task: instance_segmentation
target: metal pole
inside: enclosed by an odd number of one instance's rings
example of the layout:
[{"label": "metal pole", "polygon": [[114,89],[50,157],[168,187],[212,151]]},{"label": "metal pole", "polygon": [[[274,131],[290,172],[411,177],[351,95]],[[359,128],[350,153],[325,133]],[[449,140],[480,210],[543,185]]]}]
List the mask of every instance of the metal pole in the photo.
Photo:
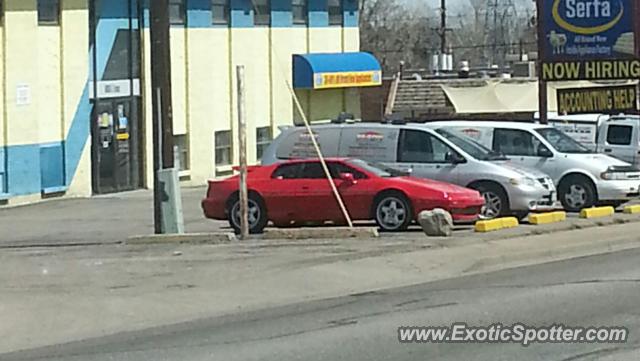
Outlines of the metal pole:
[{"label": "metal pole", "polygon": [[239,155],[240,171],[239,179],[240,207],[240,220],[241,228],[240,236],[243,240],[248,238],[249,234],[248,205],[247,174],[246,134],[246,120],[245,97],[245,89],[244,66],[241,65],[236,67],[237,73],[237,78],[238,134]]},{"label": "metal pole", "polygon": [[162,93],[160,88],[155,88],[155,93],[153,98],[155,111],[154,113],[153,126],[153,152],[154,174],[154,230],[156,234],[160,234],[164,233],[162,225],[162,194],[161,183],[159,179],[158,173],[162,168],[162,137],[160,120],[162,117]]},{"label": "metal pole", "polygon": [[156,233],[163,233],[162,221],[163,217],[161,208],[163,193],[162,185],[158,178],[158,172],[162,169],[173,168],[174,164],[171,82],[170,31],[168,0],[151,0],[150,5],[151,69],[151,85],[154,90],[153,99],[153,116],[154,192],[154,228]]}]

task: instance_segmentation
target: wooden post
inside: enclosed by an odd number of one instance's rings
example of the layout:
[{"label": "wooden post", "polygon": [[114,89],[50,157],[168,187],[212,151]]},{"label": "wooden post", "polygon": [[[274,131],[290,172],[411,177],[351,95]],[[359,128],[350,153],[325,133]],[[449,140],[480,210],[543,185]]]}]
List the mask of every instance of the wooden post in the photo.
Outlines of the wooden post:
[{"label": "wooden post", "polygon": [[548,124],[547,82],[543,80],[543,76],[542,72],[543,68],[543,62],[546,58],[546,53],[544,50],[545,35],[543,31],[542,22],[544,18],[543,13],[542,15],[543,7],[542,0],[536,0],[537,20],[537,39],[538,57],[537,61],[538,93],[538,99],[539,121],[542,124]]},{"label": "wooden post", "polygon": [[245,90],[244,67],[243,65],[237,66],[237,95],[238,117],[238,138],[239,152],[240,174],[239,178],[240,186],[239,190],[240,196],[240,222],[241,228],[240,237],[244,240],[248,238],[249,234],[248,205],[247,174],[246,134],[246,120],[245,97]]}]

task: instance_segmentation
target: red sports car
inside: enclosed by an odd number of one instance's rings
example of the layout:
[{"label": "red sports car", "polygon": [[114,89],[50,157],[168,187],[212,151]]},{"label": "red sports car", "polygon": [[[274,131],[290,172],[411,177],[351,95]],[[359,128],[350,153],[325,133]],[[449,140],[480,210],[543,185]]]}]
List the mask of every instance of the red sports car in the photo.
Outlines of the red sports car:
[{"label": "red sports car", "polygon": [[[455,222],[464,222],[476,220],[485,201],[477,191],[446,183],[401,175],[392,170],[360,160],[331,158],[326,161],[334,182],[353,220],[375,220],[381,229],[387,231],[405,230],[420,211],[440,208],[450,211]],[[249,227],[251,233],[260,233],[271,220],[275,226],[283,227],[301,223],[330,221],[340,224],[346,223],[319,160],[296,160],[265,166],[253,166],[248,168],[249,210]],[[210,181],[206,198],[201,202],[206,218],[228,221],[237,232],[240,226],[238,185],[238,175],[219,181]]]}]

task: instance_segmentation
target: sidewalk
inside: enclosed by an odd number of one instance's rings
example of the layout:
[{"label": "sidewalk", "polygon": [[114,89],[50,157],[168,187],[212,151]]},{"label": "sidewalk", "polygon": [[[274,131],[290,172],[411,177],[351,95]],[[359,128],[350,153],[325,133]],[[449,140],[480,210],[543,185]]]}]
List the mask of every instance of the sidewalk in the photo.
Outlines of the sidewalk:
[{"label": "sidewalk", "polygon": [[[0,246],[28,244],[32,245],[79,244],[89,244],[119,242],[133,235],[153,234],[153,193],[149,190],[140,190],[131,192],[77,199],[54,199],[31,205],[6,208],[0,208]],[[184,211],[185,227],[187,232],[210,232],[228,230],[226,222],[217,222],[205,219],[200,208],[200,202],[207,190],[203,187],[182,189],[182,198]]]}]

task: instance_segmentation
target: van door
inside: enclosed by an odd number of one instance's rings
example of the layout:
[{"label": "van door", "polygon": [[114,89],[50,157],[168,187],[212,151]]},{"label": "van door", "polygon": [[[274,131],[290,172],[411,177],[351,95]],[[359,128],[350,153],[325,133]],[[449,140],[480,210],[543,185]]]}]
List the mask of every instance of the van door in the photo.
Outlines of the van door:
[{"label": "van door", "polygon": [[526,167],[537,169],[552,176],[555,172],[555,161],[551,158],[538,156],[538,149],[542,147],[546,147],[535,135],[528,131],[517,129],[495,128],[492,143],[492,150],[501,152],[508,157],[512,163]]},{"label": "van door", "polygon": [[396,163],[388,165],[401,170],[410,172],[413,176],[432,179],[450,183],[459,184],[458,167],[460,165],[454,163],[452,159],[454,154],[460,156],[457,152],[442,141],[426,131],[419,130],[403,129],[400,133],[398,140],[397,155],[397,159]]},{"label": "van door", "polygon": [[608,122],[603,124],[603,128],[599,135],[598,144],[601,152],[622,160],[632,164],[635,164],[637,158],[638,138],[638,131],[636,126],[630,121],[616,121],[610,123]]}]

